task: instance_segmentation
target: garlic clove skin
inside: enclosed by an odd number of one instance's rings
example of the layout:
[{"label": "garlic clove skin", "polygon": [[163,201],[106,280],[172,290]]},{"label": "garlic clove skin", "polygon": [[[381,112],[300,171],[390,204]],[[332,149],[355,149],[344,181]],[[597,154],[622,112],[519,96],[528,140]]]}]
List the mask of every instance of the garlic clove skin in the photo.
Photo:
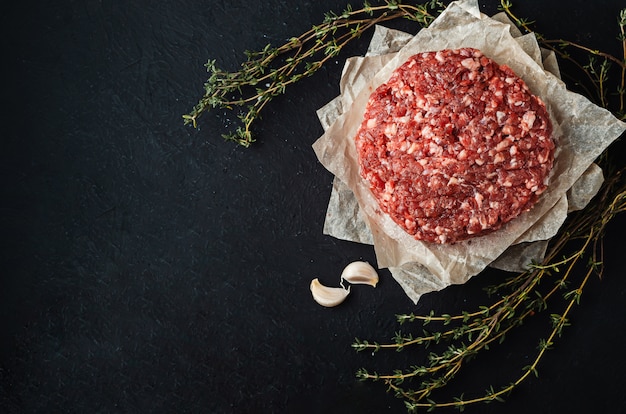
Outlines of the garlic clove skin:
[{"label": "garlic clove skin", "polygon": [[377,272],[369,263],[362,261],[355,261],[346,266],[341,274],[341,278],[351,284],[366,284],[375,287],[379,281],[379,277]]},{"label": "garlic clove skin", "polygon": [[342,287],[336,287],[338,288],[324,286],[319,281],[317,277],[310,282],[310,289],[314,299],[320,305],[327,307],[333,307],[342,303],[346,298],[350,292],[350,286],[346,289]]}]

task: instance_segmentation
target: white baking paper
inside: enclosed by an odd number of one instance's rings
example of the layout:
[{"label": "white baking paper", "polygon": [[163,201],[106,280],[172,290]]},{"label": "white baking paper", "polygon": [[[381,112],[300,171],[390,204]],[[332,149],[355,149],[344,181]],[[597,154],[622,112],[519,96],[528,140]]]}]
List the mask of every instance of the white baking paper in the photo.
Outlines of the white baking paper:
[{"label": "white baking paper", "polygon": [[[555,235],[569,211],[583,207],[595,193],[602,181],[602,174],[592,161],[626,129],[626,125],[582,96],[568,91],[558,77],[559,73],[554,55],[540,49],[533,35],[521,35],[502,13],[491,18],[480,13],[476,0],[463,0],[451,4],[431,25],[414,36],[393,30],[377,27],[366,56],[350,58],[346,61],[340,86],[341,95],[319,110],[318,115],[326,132],[313,146],[320,162],[336,176],[324,226],[324,233],[340,238],[374,245],[379,268],[388,268],[410,298],[416,303],[422,294],[466,281],[489,265],[511,271],[521,271],[530,261],[542,258],[549,238]],[[525,80],[532,92],[541,97],[551,114],[556,133],[557,150],[548,188],[533,209],[517,218],[492,234],[449,245],[430,244],[416,240],[405,232],[380,210],[367,185],[360,176],[353,138],[361,122],[366,103],[371,92],[387,80],[393,71],[411,56],[419,52],[462,47],[474,47],[498,62],[506,64]]]}]

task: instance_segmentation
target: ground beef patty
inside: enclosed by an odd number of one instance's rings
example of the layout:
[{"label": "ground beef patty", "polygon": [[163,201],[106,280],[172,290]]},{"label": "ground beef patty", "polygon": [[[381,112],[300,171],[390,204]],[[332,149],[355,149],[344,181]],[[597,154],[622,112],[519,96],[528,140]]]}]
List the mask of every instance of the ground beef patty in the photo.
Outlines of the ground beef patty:
[{"label": "ground beef patty", "polygon": [[553,163],[555,146],[552,137],[552,125],[544,104],[508,66],[498,64],[475,49],[465,48],[417,54],[410,58],[392,74],[388,82],[377,88],[369,98],[362,124],[355,138],[362,177],[367,181],[382,210],[416,239],[436,243],[452,243],[492,232],[533,206],[546,187],[547,177]]}]

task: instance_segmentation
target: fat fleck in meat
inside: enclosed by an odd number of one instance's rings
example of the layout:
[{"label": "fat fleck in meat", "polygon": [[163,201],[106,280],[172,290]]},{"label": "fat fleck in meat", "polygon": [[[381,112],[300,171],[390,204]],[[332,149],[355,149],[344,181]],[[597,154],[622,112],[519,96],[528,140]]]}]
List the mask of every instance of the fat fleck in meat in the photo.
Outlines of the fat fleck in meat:
[{"label": "fat fleck in meat", "polygon": [[419,240],[437,243],[452,243],[492,232],[532,207],[546,187],[548,174],[553,165],[555,145],[552,136],[552,125],[544,104],[508,66],[498,64],[475,49],[464,48],[417,54],[410,58],[392,74],[388,82],[377,88],[370,97],[361,126],[355,137],[361,175],[368,183],[382,210],[406,231]]}]

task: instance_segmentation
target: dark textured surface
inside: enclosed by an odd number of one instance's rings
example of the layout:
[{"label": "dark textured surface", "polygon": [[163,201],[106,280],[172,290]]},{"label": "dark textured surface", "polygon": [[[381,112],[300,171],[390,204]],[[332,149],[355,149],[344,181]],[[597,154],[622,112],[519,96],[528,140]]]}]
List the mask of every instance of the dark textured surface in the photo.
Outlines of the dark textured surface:
[{"label": "dark textured surface", "polygon": [[[338,93],[337,84],[345,57],[364,52],[369,36],[349,47],[338,59],[270,105],[256,129],[259,142],[247,150],[221,141],[221,127],[235,116],[220,112],[203,117],[198,131],[182,126],[181,117],[197,101],[205,75],[203,63],[214,57],[222,67],[235,69],[247,48],[253,50],[295,35],[321,21],[324,12],[344,8],[334,1],[145,1],[120,2],[88,1],[27,2],[5,7],[0,19],[5,76],[0,159],[1,180],[0,413],[160,412],[289,412],[371,413],[404,411],[402,402],[385,393],[382,384],[356,382],[354,373],[360,366],[381,369],[409,364],[413,354],[355,354],[350,347],[354,337],[385,341],[397,330],[393,315],[408,312],[448,312],[477,306],[472,300],[485,285],[503,276],[489,272],[467,283],[424,298],[416,308],[385,271],[377,289],[355,289],[347,303],[329,311],[311,300],[307,284],[314,276],[331,285],[349,260],[375,260],[371,247],[339,241],[321,234],[332,177],[318,164],[310,146],[322,132],[314,111]],[[626,293],[623,259],[626,220],[622,216],[611,224],[607,237],[605,278],[592,280],[572,318],[572,324],[539,368],[540,376],[521,385],[505,403],[467,408],[470,413],[626,412],[623,359]],[[571,2],[563,13],[563,1],[519,1],[518,13],[537,21],[537,28],[551,37],[567,37],[618,54],[615,20],[621,1]],[[444,396],[454,396],[475,384],[480,393],[494,377],[496,386],[510,382],[534,352],[537,339],[546,334],[546,321],[538,320],[530,322],[463,373]],[[495,11],[495,0],[482,1],[485,12]]]}]

